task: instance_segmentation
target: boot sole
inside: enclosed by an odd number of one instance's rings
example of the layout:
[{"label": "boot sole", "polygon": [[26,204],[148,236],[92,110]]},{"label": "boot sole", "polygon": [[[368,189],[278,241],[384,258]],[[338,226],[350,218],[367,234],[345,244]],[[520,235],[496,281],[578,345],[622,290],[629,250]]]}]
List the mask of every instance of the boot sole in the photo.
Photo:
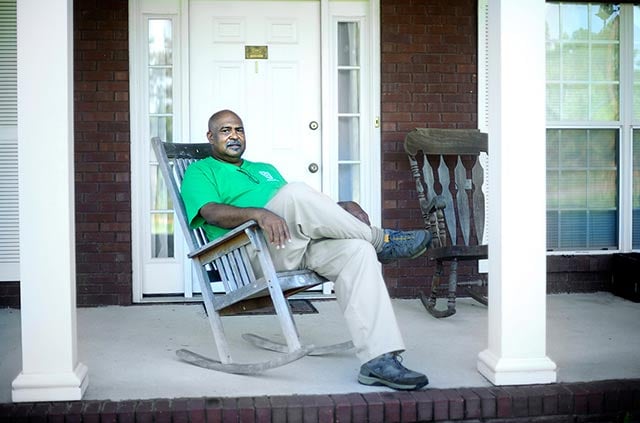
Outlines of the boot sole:
[{"label": "boot sole", "polygon": [[418,384],[402,384],[396,383],[379,378],[360,374],[358,376],[358,382],[364,385],[373,386],[386,386],[396,390],[416,390],[421,388],[427,385],[428,381]]},{"label": "boot sole", "polygon": [[385,264],[405,258],[412,259],[414,259],[422,255],[426,252],[428,248],[425,246],[424,248],[418,251],[412,255],[408,257],[402,257],[391,259],[384,260],[380,260],[379,259],[380,263]]}]

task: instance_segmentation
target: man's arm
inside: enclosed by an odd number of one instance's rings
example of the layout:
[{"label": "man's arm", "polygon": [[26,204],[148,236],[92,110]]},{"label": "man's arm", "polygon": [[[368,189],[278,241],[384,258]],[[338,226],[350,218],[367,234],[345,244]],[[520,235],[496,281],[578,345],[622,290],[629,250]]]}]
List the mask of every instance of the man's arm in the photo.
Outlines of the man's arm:
[{"label": "man's arm", "polygon": [[200,208],[199,213],[209,224],[224,228],[230,229],[240,225],[250,220],[255,220],[266,235],[268,241],[276,246],[276,248],[284,248],[287,241],[290,241],[290,235],[286,221],[274,213],[264,208],[243,208],[211,202]]}]

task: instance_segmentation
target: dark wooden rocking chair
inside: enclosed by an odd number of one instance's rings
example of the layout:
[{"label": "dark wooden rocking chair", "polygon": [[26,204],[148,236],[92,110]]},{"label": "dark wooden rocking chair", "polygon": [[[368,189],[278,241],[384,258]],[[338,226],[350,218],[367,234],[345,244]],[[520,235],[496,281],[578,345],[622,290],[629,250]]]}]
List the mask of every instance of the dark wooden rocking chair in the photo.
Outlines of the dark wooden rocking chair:
[{"label": "dark wooden rocking chair", "polygon": [[[481,292],[486,285],[485,280],[458,282],[458,262],[483,259],[488,258],[488,246],[482,243],[484,231],[485,213],[485,198],[482,189],[484,181],[484,172],[479,159],[481,154],[488,152],[488,138],[486,133],[482,133],[477,130],[416,128],[407,135],[404,142],[404,147],[409,159],[412,174],[415,180],[420,205],[426,229],[434,235],[432,247],[425,253],[429,259],[436,262],[436,269],[432,281],[430,294],[421,293],[421,299],[428,312],[437,318],[448,317],[456,313],[456,293],[458,285],[472,286],[476,289],[467,289],[470,296],[486,306],[487,302],[486,296]],[[447,309],[441,310],[436,308],[439,288],[444,271],[444,262],[450,262]],[[434,162],[437,167],[431,167]]]},{"label": "dark wooden rocking chair", "polygon": [[[261,230],[255,221],[249,221],[217,239],[208,242],[203,231],[190,229],[179,189],[185,170],[191,163],[211,155],[211,144],[164,143],[157,137],[152,139],[152,146],[173,202],[175,213],[186,239],[190,252],[188,256],[195,264],[203,300],[218,352],[219,360],[214,360],[184,349],[175,351],[179,358],[194,365],[210,369],[239,374],[252,374],[283,365],[308,355],[319,355],[342,351],[353,347],[352,341],[321,347],[302,344],[286,297],[323,283],[327,280],[310,270],[279,272],[275,270]],[[275,359],[256,363],[237,363],[233,362],[222,324],[221,316],[264,307],[273,304],[286,344],[281,344],[253,334],[243,334],[244,339],[258,347],[284,353]],[[219,274],[225,289],[224,294],[213,294],[211,274]],[[249,249],[253,249],[258,255],[260,269],[254,269],[249,259]],[[256,274],[265,275],[259,278]]]}]

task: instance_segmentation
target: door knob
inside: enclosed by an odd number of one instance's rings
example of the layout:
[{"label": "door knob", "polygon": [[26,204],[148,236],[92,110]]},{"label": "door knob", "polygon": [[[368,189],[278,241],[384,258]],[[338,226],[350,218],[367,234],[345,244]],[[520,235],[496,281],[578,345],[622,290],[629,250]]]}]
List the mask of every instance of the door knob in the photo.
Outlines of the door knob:
[{"label": "door knob", "polygon": [[312,121],[309,123],[309,127],[311,130],[315,130],[318,129],[319,125],[318,122],[314,121]]},{"label": "door knob", "polygon": [[319,168],[318,164],[314,163],[311,163],[308,167],[309,172],[314,173],[318,172]]}]

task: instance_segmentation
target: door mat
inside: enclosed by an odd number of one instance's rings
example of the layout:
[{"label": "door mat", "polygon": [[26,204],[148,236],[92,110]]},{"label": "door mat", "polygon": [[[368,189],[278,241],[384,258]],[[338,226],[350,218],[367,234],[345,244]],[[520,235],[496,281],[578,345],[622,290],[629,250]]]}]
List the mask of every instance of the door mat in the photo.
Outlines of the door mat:
[{"label": "door mat", "polygon": [[[317,314],[318,311],[309,300],[303,299],[289,299],[288,301],[293,314]],[[235,315],[262,315],[275,314],[275,310],[273,306],[269,306],[253,310],[242,312]]]}]

